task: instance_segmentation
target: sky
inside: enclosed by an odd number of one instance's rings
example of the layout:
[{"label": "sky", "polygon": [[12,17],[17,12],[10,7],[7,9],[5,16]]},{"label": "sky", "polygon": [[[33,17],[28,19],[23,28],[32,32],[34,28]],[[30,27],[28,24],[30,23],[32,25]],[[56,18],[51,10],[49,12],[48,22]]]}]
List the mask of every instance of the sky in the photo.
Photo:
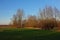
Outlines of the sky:
[{"label": "sky", "polygon": [[26,17],[30,15],[37,15],[39,11],[39,9],[42,9],[47,5],[58,8],[60,11],[60,0],[0,0],[0,24],[9,24],[13,15],[17,12],[17,8],[18,10],[19,8],[24,10],[24,12],[25,14],[24,13],[25,17]]}]

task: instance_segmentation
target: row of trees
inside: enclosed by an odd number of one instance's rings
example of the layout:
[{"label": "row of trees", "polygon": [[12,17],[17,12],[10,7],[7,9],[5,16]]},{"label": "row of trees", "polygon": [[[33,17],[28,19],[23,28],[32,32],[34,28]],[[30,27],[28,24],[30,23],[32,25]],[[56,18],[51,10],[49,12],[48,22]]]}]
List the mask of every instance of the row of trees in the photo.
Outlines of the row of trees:
[{"label": "row of trees", "polygon": [[30,16],[26,18],[28,19],[23,19],[24,13],[22,9],[18,9],[16,14],[14,15],[13,16],[12,25],[15,27],[19,28],[30,27],[39,28],[47,30],[53,29],[54,27],[58,27],[58,22],[60,22],[59,20],[60,16],[60,14],[59,16],[60,12],[57,8],[53,8],[50,6],[46,6],[44,9],[39,11],[39,17],[38,18],[35,16]]}]

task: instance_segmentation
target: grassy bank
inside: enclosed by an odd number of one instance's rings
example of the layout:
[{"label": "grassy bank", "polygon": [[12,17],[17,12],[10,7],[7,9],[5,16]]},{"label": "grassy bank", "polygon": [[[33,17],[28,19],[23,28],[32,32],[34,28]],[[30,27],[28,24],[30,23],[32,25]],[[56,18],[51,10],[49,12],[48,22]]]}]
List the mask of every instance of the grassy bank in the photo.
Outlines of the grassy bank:
[{"label": "grassy bank", "polygon": [[60,32],[56,32],[44,30],[41,30],[37,29],[39,30],[35,29],[0,29],[0,30],[4,30],[2,31],[0,31],[0,40],[60,40]]}]

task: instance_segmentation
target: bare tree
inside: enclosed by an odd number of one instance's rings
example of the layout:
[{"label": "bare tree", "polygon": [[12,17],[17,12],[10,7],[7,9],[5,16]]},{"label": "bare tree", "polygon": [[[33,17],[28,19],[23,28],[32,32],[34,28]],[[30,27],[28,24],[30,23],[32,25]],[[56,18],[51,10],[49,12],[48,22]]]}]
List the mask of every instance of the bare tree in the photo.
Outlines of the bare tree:
[{"label": "bare tree", "polygon": [[[56,23],[55,19],[56,21],[56,18],[54,18],[54,15],[56,15],[56,12],[55,10],[56,10],[57,9],[54,10],[55,9],[51,7],[51,6],[46,6],[40,13],[40,15],[42,19],[42,23],[44,26],[42,27],[46,29],[50,29],[54,27],[55,27]],[[55,11],[55,12],[55,13],[53,12]],[[53,23],[52,24],[52,22],[53,22]]]},{"label": "bare tree", "polygon": [[37,23],[36,16],[29,16],[27,20],[25,25],[27,26],[25,27],[37,27]]},{"label": "bare tree", "polygon": [[53,18],[53,8],[51,6],[47,6],[42,10],[41,14],[40,12],[42,18],[44,19],[49,18],[47,19]]},{"label": "bare tree", "polygon": [[22,29],[22,22],[23,10],[19,9],[18,8],[17,12],[16,16],[17,14],[17,20],[18,28],[21,27]]},{"label": "bare tree", "polygon": [[12,23],[15,28],[17,25],[17,16],[15,15],[13,15]]},{"label": "bare tree", "polygon": [[[14,25],[18,28],[21,28],[22,26],[22,22],[23,10],[19,9],[18,9],[16,14],[14,15],[13,16],[13,25]],[[16,26],[16,25],[17,25],[18,26]]]}]

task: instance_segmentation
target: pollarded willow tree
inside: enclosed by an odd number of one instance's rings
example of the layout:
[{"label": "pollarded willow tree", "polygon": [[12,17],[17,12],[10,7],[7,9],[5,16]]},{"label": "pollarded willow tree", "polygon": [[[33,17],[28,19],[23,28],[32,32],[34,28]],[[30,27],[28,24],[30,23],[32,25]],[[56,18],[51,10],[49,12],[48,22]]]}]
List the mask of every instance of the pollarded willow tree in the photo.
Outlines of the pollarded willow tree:
[{"label": "pollarded willow tree", "polygon": [[16,26],[18,28],[22,28],[22,23],[23,11],[22,9],[18,9],[16,14],[13,15],[13,21],[12,21],[14,26]]}]

